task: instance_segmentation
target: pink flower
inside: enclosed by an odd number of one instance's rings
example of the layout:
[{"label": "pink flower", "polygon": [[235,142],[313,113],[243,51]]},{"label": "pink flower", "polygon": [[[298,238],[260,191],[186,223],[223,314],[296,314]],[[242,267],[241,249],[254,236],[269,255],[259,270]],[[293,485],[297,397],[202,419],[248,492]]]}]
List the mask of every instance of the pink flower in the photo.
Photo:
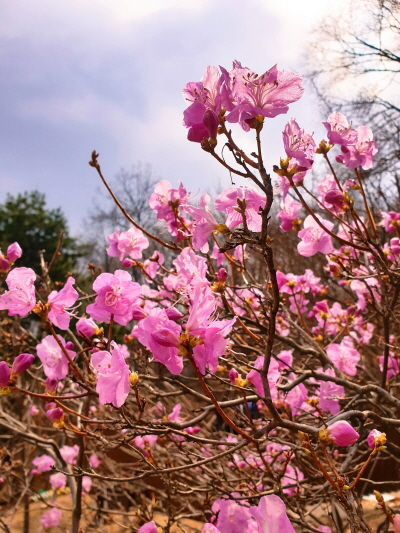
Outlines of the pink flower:
[{"label": "pink flower", "polygon": [[354,144],[342,145],[341,150],[342,154],[338,155],[336,159],[339,163],[344,163],[347,168],[354,169],[360,165],[365,171],[373,167],[373,156],[377,153],[378,149],[376,147],[371,129],[366,126],[359,126],[357,129],[357,138]]},{"label": "pink flower", "polygon": [[241,202],[245,201],[245,215],[248,228],[252,231],[261,231],[261,222],[260,209],[265,208],[266,199],[265,195],[261,194],[253,188],[245,186],[241,186],[234,188],[229,188],[222,191],[215,201],[215,209],[227,213],[226,225],[229,229],[243,223],[242,215],[235,210]]},{"label": "pink flower", "polygon": [[142,436],[138,436],[133,439],[134,444],[139,448],[145,450],[146,448],[154,446],[158,439],[158,435],[146,435]]},{"label": "pink flower", "polygon": [[53,466],[55,466],[55,462],[53,458],[47,455],[43,455],[37,457],[32,460],[32,463],[36,468],[30,472],[32,475],[37,474],[43,472],[50,471]]},{"label": "pink flower", "polygon": [[386,441],[386,434],[379,431],[375,429],[372,429],[368,435],[367,440],[368,447],[371,449],[375,449],[376,446],[384,445]]},{"label": "pink flower", "polygon": [[40,412],[38,408],[36,407],[38,406],[33,405],[32,406],[31,405],[29,409],[29,413],[31,416],[35,416],[39,414],[40,414]]},{"label": "pink flower", "polygon": [[90,492],[90,491],[92,487],[92,481],[91,477],[87,476],[83,476],[82,479],[82,487],[83,491],[87,493]]},{"label": "pink flower", "polygon": [[285,232],[290,231],[293,227],[293,222],[298,220],[298,212],[302,206],[301,204],[293,200],[290,196],[286,196],[285,200],[281,202],[281,211],[277,213],[277,217],[281,219],[281,223],[279,227]]},{"label": "pink flower", "polygon": [[181,332],[181,326],[174,321],[169,319],[165,309],[156,308],[151,310],[148,317],[140,321],[135,331],[135,335],[141,344],[150,349],[155,360],[165,365],[171,373],[176,375],[181,373],[183,368],[183,358],[178,355],[179,336]]},{"label": "pink flower", "polygon": [[[264,356],[259,356],[254,363],[255,369],[251,370],[246,376],[247,380],[251,382],[256,389],[257,394],[263,398],[265,396],[264,392],[264,388],[262,382],[261,373],[257,370],[261,370],[263,368],[264,360]],[[279,364],[273,359],[271,359],[270,365],[268,373],[268,382],[270,387],[271,395],[272,399],[277,399],[277,394],[276,383],[280,377]]]},{"label": "pink flower", "polygon": [[283,138],[285,150],[288,157],[296,159],[296,164],[300,167],[311,168],[313,161],[313,156],[315,152],[316,146],[311,134],[308,133],[301,129],[293,117],[285,127],[283,134]]},{"label": "pink flower", "polygon": [[124,350],[114,342],[112,342],[111,349],[111,353],[104,351],[100,351],[93,354],[91,358],[91,365],[97,378],[96,389],[99,395],[99,400],[102,405],[112,403],[117,409],[123,405],[129,393],[130,387],[129,377],[130,373],[129,367],[125,361]]},{"label": "pink flower", "polygon": [[183,206],[183,211],[189,213],[193,218],[195,222],[195,228],[193,234],[193,240],[192,242],[194,250],[199,250],[204,253],[207,253],[209,249],[208,239],[217,228],[218,224],[207,205],[210,200],[210,196],[207,194],[203,194],[198,201],[198,207],[187,205]]},{"label": "pink flower", "polygon": [[357,133],[349,124],[345,116],[337,112],[335,112],[328,116],[327,122],[323,122],[323,124],[327,130],[329,142],[333,144],[345,145],[352,144],[356,141]]},{"label": "pink flower", "polygon": [[396,514],[393,519],[394,532],[396,533],[400,533],[400,514]]},{"label": "pink flower", "polygon": [[[388,365],[387,376],[386,376],[388,380],[399,372],[399,363],[398,359],[394,356],[394,352],[390,352],[391,354],[388,359]],[[379,366],[381,373],[383,370],[384,356],[379,356]]]},{"label": "pink flower", "polygon": [[53,474],[49,477],[49,480],[53,491],[58,490],[56,489],[64,488],[66,485],[67,479],[66,475],[65,475],[60,472],[57,473]]},{"label": "pink flower", "polygon": [[91,318],[81,317],[78,321],[76,325],[76,329],[77,333],[81,336],[85,336],[89,338],[94,335],[99,331],[99,329],[97,325]]},{"label": "pink flower", "polygon": [[151,279],[155,278],[158,272],[160,265],[164,265],[164,256],[161,252],[157,251],[155,252],[154,252],[152,256],[143,263],[143,268],[146,273]]},{"label": "pink flower", "polygon": [[22,250],[18,242],[15,242],[8,246],[6,255],[8,260],[12,263],[13,263],[22,256]]},{"label": "pink flower", "polygon": [[76,457],[78,456],[79,452],[79,447],[78,445],[70,446],[64,445],[64,446],[60,448],[60,453],[65,462],[72,465],[76,465]]},{"label": "pink flower", "polygon": [[215,523],[215,527],[222,533],[242,533],[246,531],[247,521],[251,518],[249,509],[233,500],[229,500],[220,498],[215,500],[212,506],[212,510],[214,514],[218,513],[218,517]]},{"label": "pink flower", "polygon": [[7,387],[10,377],[10,370],[6,362],[2,361],[0,363],[0,388]]},{"label": "pink flower", "polygon": [[356,366],[360,359],[360,354],[354,347],[351,337],[345,335],[340,344],[330,344],[326,349],[327,355],[339,370],[350,376],[355,376],[357,373],[357,368]]},{"label": "pink flower", "polygon": [[[47,335],[36,348],[38,356],[42,363],[44,372],[47,377],[61,380],[67,376],[68,372],[68,360],[59,346],[56,340],[52,335]],[[65,348],[71,359],[75,359],[76,353],[67,346],[72,343],[67,343],[62,337],[58,336],[58,339]]]},{"label": "pink flower", "polygon": [[[297,246],[298,254],[307,257],[312,256],[319,252],[325,254],[329,254],[334,251],[331,236],[326,233],[318,224],[310,214],[304,221],[304,229],[298,232],[298,237],[303,240]],[[316,215],[325,227],[330,231],[333,229],[334,224],[331,222]]]},{"label": "pink flower", "polygon": [[46,417],[54,424],[60,424],[64,417],[64,413],[62,409],[60,408],[54,408],[46,411]]},{"label": "pink flower", "polygon": [[41,515],[40,522],[41,527],[45,529],[51,527],[55,527],[59,525],[61,519],[62,513],[62,511],[56,508],[52,508],[44,513],[45,514]]},{"label": "pink flower", "polygon": [[231,104],[229,100],[229,90],[225,82],[225,77],[221,74],[216,66],[208,66],[202,79],[200,82],[189,82],[183,88],[182,93],[185,100],[192,103],[184,112],[183,125],[189,128],[188,135],[189,140],[195,142],[200,142],[205,138],[216,138],[218,123],[218,115],[222,108],[229,111],[231,108]]},{"label": "pink flower", "polygon": [[329,437],[337,445],[342,447],[346,447],[351,445],[355,443],[359,437],[359,435],[350,424],[346,421],[341,420],[334,423],[327,428]]},{"label": "pink flower", "polygon": [[22,267],[13,269],[8,275],[6,280],[9,290],[0,296],[0,310],[8,309],[8,315],[11,316],[18,315],[22,317],[26,316],[33,308],[36,302],[35,293],[35,288],[34,283],[36,279],[36,275],[33,270],[29,268]]},{"label": "pink flower", "polygon": [[35,356],[30,354],[23,353],[23,354],[18,355],[13,362],[11,370],[12,374],[17,375],[21,374],[23,372],[29,368],[32,364],[35,358]]},{"label": "pink flower", "polygon": [[[322,410],[326,412],[330,412],[333,416],[337,415],[340,411],[340,406],[338,398],[344,398],[344,390],[343,386],[338,385],[335,383],[327,381],[319,381],[320,386],[319,399],[319,406]],[[324,373],[330,376],[335,376],[333,369],[329,368],[325,370],[324,369]]]},{"label": "pink flower", "polygon": [[119,228],[116,229],[113,234],[109,235],[108,238],[110,246],[107,250],[107,254],[112,257],[118,256],[118,257],[121,262],[126,255],[130,257],[134,260],[139,260],[142,256],[142,251],[149,247],[149,240],[144,236],[142,231],[133,226],[129,230],[119,234]]},{"label": "pink flower", "polygon": [[132,319],[132,308],[136,303],[142,292],[141,287],[138,283],[132,281],[131,275],[127,272],[122,270],[116,270],[114,274],[106,273],[100,274],[94,282],[93,288],[97,295],[94,303],[87,306],[87,311],[93,319],[106,322],[110,321],[111,313],[114,317],[115,322],[124,326]]},{"label": "pink flower", "polygon": [[182,420],[180,417],[181,408],[182,408],[181,404],[179,403],[178,402],[173,408],[171,412],[168,416],[168,420],[176,422],[181,422]]},{"label": "pink flower", "polygon": [[51,292],[48,297],[49,309],[48,318],[53,324],[63,330],[68,329],[71,315],[71,312],[67,309],[72,307],[79,297],[78,293],[72,286],[75,282],[74,278],[69,277],[64,287],[59,292],[55,291]]},{"label": "pink flower", "polygon": [[97,468],[100,466],[101,462],[96,454],[92,454],[91,456],[90,454],[89,460],[90,466],[93,468]]},{"label": "pink flower", "polygon": [[146,523],[143,525],[138,529],[138,533],[159,533],[158,529],[154,521],[153,521]]},{"label": "pink flower", "polygon": [[156,184],[154,191],[150,197],[149,202],[150,207],[156,211],[157,219],[167,222],[169,232],[174,236],[178,236],[178,231],[183,224],[178,220],[179,212],[178,210],[180,205],[187,204],[188,199],[188,195],[186,190],[182,183],[179,184],[179,189],[173,189],[169,181],[163,180]]},{"label": "pink flower", "polygon": [[280,72],[275,64],[270,70],[259,76],[248,68],[243,68],[240,63],[235,62],[233,70],[230,73],[231,100],[234,106],[232,111],[226,116],[226,120],[233,123],[238,122],[245,131],[249,131],[249,121],[258,115],[271,118],[281,114],[287,113],[289,104],[298,100],[303,94],[302,80],[301,76],[290,71],[282,70]]},{"label": "pink flower", "polygon": [[384,226],[385,231],[392,233],[396,231],[396,230],[400,225],[400,213],[395,212],[391,211],[389,212],[385,212],[381,211],[382,219],[383,219],[381,224]]},{"label": "pink flower", "polygon": [[223,253],[219,253],[219,246],[216,244],[215,243],[212,251],[211,256],[211,257],[216,260],[216,263],[217,267],[220,267],[225,259],[225,254]]},{"label": "pink flower", "polygon": [[262,497],[257,507],[250,507],[250,513],[256,520],[258,524],[258,529],[259,533],[296,533],[286,513],[286,506],[280,497],[276,495],[268,495]]},{"label": "pink flower", "polygon": [[211,317],[215,312],[216,303],[214,295],[207,288],[196,287],[191,299],[191,305],[189,311],[189,317],[186,326],[186,330],[191,336],[201,341],[193,347],[193,357],[201,373],[204,374],[207,367],[214,373],[218,366],[218,359],[224,354],[228,341],[225,337],[229,334],[237,317],[230,320],[213,321]]}]

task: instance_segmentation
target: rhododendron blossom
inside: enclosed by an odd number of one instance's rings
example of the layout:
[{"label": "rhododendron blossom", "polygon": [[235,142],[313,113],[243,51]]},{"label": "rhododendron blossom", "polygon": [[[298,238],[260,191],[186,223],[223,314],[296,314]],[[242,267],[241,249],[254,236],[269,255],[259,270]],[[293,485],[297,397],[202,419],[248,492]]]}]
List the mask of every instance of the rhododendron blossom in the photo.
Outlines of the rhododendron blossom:
[{"label": "rhododendron blossom", "polygon": [[314,153],[316,148],[316,146],[311,134],[306,132],[300,128],[296,121],[292,118],[284,128],[283,135],[284,146],[287,156],[296,160],[296,164],[300,167],[309,168],[312,166]]},{"label": "rhododendron blossom", "polygon": [[239,122],[244,131],[249,131],[249,121],[258,115],[265,117],[272,118],[280,114],[287,113],[288,109],[288,104],[295,102],[302,96],[304,90],[302,86],[302,76],[286,70],[279,70],[275,64],[271,69],[260,76],[249,69],[244,67],[238,62],[234,62],[233,68],[229,73],[229,84],[231,91],[230,99],[233,104],[233,109],[226,117],[227,121],[232,123]]},{"label": "rhododendron blossom", "polygon": [[[68,375],[68,360],[64,352],[64,349],[72,360],[76,357],[76,352],[71,349],[70,343],[66,343],[63,337],[58,336],[58,342],[53,336],[48,335],[36,346],[37,354],[42,363],[45,375],[49,378],[53,378],[57,380],[62,380]],[[60,347],[59,343],[62,345],[63,349]]]},{"label": "rhododendron blossom", "polygon": [[223,224],[218,224],[207,205],[210,200],[210,196],[204,193],[199,200],[198,207],[187,205],[183,207],[183,210],[191,215],[195,222],[195,227],[193,233],[193,246],[194,250],[198,250],[204,253],[207,253],[209,249],[208,240],[212,233],[218,229]]},{"label": "rhododendron blossom", "polygon": [[149,247],[149,240],[143,235],[142,231],[133,226],[128,230],[121,233],[119,228],[116,228],[113,234],[109,235],[108,238],[110,245],[107,250],[107,254],[112,257],[117,257],[121,262],[125,256],[128,256],[135,260],[141,259],[143,250]]},{"label": "rhododendron blossom", "polygon": [[[323,230],[311,215],[308,215],[304,221],[304,228],[297,234],[302,240],[297,247],[299,254],[306,257],[312,256],[319,252],[325,254],[329,254],[334,251],[331,236]],[[331,222],[323,219],[317,215],[316,215],[322,224],[327,230],[331,231],[335,225]]]},{"label": "rhododendron blossom", "polygon": [[49,310],[48,315],[49,320],[56,326],[63,330],[68,329],[71,317],[71,313],[69,310],[75,303],[79,296],[77,291],[72,286],[75,282],[74,278],[69,277],[65,285],[59,292],[53,291],[49,294],[48,299]]},{"label": "rhododendron blossom", "polygon": [[50,509],[43,514],[40,519],[40,524],[42,528],[46,529],[52,527],[56,527],[59,525],[61,518],[62,514],[61,510],[55,507],[51,509]]},{"label": "rhododendron blossom", "polygon": [[255,518],[258,524],[258,529],[259,533],[296,533],[286,513],[286,506],[279,496],[273,494],[262,497],[257,507],[251,507],[250,510],[251,515]]},{"label": "rhododendron blossom", "polygon": [[96,384],[96,390],[99,395],[99,399],[100,403],[105,404],[111,403],[115,407],[121,407],[124,403],[129,393],[130,387],[129,377],[130,373],[129,367],[125,360],[124,353],[120,346],[113,342],[111,348],[111,353],[107,351],[99,351],[93,354],[91,358],[91,365],[95,374],[97,379]]},{"label": "rhododendron blossom", "polygon": [[261,220],[260,211],[264,208],[266,201],[266,197],[251,187],[243,186],[226,189],[219,195],[215,201],[215,209],[227,213],[226,223],[228,228],[233,228],[238,225],[243,223],[243,218],[241,213],[237,210],[240,203],[244,205],[244,210],[248,228],[252,231],[261,231]]},{"label": "rhododendron blossom", "polygon": [[328,356],[338,369],[350,376],[355,376],[357,373],[357,368],[356,366],[360,359],[360,354],[354,347],[353,340],[348,335],[342,339],[340,344],[333,343],[328,346],[326,350]]},{"label": "rhododendron blossom", "polygon": [[279,227],[284,231],[289,231],[293,229],[294,225],[298,220],[298,213],[301,208],[301,204],[293,200],[288,196],[286,196],[285,200],[281,202],[281,210],[277,213],[277,217],[281,219],[281,223]]},{"label": "rhododendron blossom", "polygon": [[33,308],[36,302],[35,293],[35,288],[34,284],[36,279],[36,275],[33,270],[29,268],[21,267],[13,270],[7,275],[6,282],[9,290],[0,295],[0,310],[8,310],[8,315],[11,316],[18,315],[22,317],[26,316]]},{"label": "rhododendron blossom", "polygon": [[114,321],[122,325],[126,325],[132,318],[132,309],[142,292],[140,285],[132,280],[131,276],[127,271],[117,270],[113,274],[105,273],[99,275],[93,283],[93,288],[97,295],[94,303],[87,306],[87,311],[93,319],[106,322],[109,322],[112,314]]}]

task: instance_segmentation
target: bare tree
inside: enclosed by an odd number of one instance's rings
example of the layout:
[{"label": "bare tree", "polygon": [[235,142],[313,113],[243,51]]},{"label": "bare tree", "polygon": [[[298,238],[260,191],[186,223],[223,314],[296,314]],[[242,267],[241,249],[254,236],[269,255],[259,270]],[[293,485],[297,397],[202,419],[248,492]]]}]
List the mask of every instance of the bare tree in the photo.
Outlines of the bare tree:
[{"label": "bare tree", "polygon": [[[372,128],[379,150],[379,156],[374,169],[363,173],[372,205],[376,208],[395,209],[399,208],[400,188],[400,99],[398,89],[400,78],[400,2],[396,0],[356,0],[347,4],[346,11],[340,10],[320,24],[311,35],[307,61],[308,65],[308,79],[319,96],[324,115],[338,109],[352,119],[355,125],[368,125]],[[380,180],[374,179],[379,174]]]},{"label": "bare tree", "polygon": [[[157,181],[149,164],[144,166],[138,162],[129,170],[121,168],[111,183],[112,188],[130,216],[146,229],[152,226],[156,223],[153,210],[149,207],[149,198]],[[106,270],[116,268],[117,262],[106,254],[107,236],[113,232],[117,226],[123,231],[129,228],[129,223],[110,197],[99,187],[96,198],[85,225],[87,229],[86,238],[91,243],[91,251],[89,259]]]}]

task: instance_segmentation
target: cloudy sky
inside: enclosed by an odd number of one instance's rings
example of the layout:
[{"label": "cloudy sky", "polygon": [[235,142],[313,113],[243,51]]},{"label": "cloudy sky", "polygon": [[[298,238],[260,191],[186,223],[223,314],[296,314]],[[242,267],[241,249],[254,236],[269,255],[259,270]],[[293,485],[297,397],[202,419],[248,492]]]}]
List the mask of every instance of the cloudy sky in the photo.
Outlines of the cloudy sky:
[{"label": "cloudy sky", "polygon": [[[329,11],[333,3],[328,0],[15,0],[0,0],[0,122],[0,202],[7,194],[36,189],[46,193],[50,207],[62,206],[75,233],[84,230],[81,224],[99,185],[96,172],[87,165],[92,149],[98,150],[104,173],[111,178],[122,167],[128,168],[139,161],[151,164],[157,176],[177,184],[181,179],[192,192],[219,182],[229,184],[229,177],[199,146],[186,140],[186,131],[181,125],[184,104],[180,89],[187,81],[198,81],[209,63],[230,67],[233,58],[260,73],[275,65],[300,72],[309,32]],[[304,129],[323,135],[319,125],[318,104],[309,92],[289,109],[289,116],[296,116]],[[269,121],[263,132],[268,164],[272,166],[282,154],[281,131],[288,117],[282,116]]]}]

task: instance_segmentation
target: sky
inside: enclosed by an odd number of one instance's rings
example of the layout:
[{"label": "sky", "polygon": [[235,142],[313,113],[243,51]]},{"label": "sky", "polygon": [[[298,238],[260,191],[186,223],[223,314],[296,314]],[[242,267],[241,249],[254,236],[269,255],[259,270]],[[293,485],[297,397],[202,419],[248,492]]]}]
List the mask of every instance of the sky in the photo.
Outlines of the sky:
[{"label": "sky", "polygon": [[[96,172],[88,164],[92,150],[99,152],[103,172],[109,180],[123,167],[128,169],[138,162],[151,165],[155,175],[177,185],[180,179],[192,193],[219,183],[230,186],[229,175],[197,144],[186,140],[187,131],[182,125],[182,113],[186,106],[181,94],[181,87],[189,81],[199,81],[207,65],[223,65],[229,69],[234,58],[260,74],[274,65],[301,73],[310,29],[343,0],[312,0],[28,0],[0,0],[0,203],[7,195],[35,189],[45,193],[50,207],[62,207],[74,234],[85,234],[84,220],[100,185]],[[315,132],[316,140],[323,136],[317,100],[309,89],[300,101],[291,105],[288,114],[267,121],[263,131],[263,144],[269,169],[284,155],[281,132],[289,117],[295,116],[305,130]],[[250,148],[252,140],[234,127],[235,132],[245,148]]]}]

